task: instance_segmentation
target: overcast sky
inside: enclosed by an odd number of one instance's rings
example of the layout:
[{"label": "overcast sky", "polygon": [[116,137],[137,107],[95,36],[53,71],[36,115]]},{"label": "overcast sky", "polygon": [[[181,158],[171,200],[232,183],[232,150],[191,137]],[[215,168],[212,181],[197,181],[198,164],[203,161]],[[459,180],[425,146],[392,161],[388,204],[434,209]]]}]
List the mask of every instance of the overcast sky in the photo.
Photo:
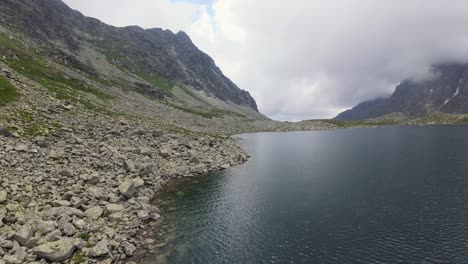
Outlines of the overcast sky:
[{"label": "overcast sky", "polygon": [[431,64],[453,61],[468,61],[468,1],[462,0],[291,0],[177,0],[64,0],[73,8],[115,26],[138,25],[144,28],[160,27],[174,31],[182,30],[188,33],[199,48],[213,57],[224,73],[242,88],[249,91],[257,101],[260,111],[274,119],[291,120],[333,117],[341,111],[365,100],[389,95],[401,80],[407,78],[425,78]]}]

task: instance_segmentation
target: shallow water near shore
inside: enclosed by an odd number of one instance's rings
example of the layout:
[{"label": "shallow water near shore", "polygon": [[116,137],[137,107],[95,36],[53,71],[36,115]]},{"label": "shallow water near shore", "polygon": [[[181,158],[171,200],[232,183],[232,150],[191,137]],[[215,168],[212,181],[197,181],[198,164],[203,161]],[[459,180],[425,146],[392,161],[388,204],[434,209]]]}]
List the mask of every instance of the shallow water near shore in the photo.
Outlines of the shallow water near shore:
[{"label": "shallow water near shore", "polygon": [[242,135],[241,145],[252,157],[247,163],[210,176],[188,180],[166,190],[157,197],[158,204],[162,204],[164,218],[158,230],[157,249],[146,256],[142,263],[468,263],[468,126],[428,126],[423,127],[392,127],[285,133],[262,133]]}]

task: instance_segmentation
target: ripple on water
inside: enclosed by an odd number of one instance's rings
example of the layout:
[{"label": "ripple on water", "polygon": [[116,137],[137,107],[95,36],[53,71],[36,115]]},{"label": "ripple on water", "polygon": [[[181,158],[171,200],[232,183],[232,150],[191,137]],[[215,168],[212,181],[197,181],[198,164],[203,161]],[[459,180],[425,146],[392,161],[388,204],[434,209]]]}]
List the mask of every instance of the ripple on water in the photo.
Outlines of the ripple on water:
[{"label": "ripple on water", "polygon": [[271,133],[247,135],[243,143],[253,157],[248,163],[216,175],[189,181],[161,194],[158,199],[163,202],[165,232],[163,237],[165,245],[146,257],[144,263],[375,263],[468,263],[468,155],[468,127],[390,127],[375,129],[358,129],[301,133]]}]

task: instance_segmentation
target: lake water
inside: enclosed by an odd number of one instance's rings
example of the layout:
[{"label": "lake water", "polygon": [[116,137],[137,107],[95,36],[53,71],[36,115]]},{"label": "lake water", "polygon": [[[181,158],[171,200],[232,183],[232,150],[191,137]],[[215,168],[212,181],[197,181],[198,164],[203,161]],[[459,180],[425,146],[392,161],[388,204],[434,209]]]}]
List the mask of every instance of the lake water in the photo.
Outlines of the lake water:
[{"label": "lake water", "polygon": [[456,126],[431,126],[427,127],[400,127],[364,128],[328,131],[281,133],[263,133],[242,135],[241,145],[253,156],[246,164],[207,177],[190,180],[166,191],[157,198],[163,203],[162,239],[167,241],[145,259],[145,263],[373,263],[468,263],[468,127]]}]

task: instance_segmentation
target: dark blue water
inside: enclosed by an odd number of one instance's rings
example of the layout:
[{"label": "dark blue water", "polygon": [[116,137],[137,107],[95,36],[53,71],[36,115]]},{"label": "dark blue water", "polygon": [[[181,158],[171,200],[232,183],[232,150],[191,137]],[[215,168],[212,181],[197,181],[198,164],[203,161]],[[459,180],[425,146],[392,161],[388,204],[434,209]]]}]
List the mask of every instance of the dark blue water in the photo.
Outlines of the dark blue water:
[{"label": "dark blue water", "polygon": [[147,256],[145,263],[468,263],[468,126],[435,127],[390,127],[290,133],[263,133],[242,135],[241,145],[253,156],[248,163],[214,175],[189,181],[168,190],[158,198],[164,210],[164,218],[158,240],[166,241],[155,252]]}]

